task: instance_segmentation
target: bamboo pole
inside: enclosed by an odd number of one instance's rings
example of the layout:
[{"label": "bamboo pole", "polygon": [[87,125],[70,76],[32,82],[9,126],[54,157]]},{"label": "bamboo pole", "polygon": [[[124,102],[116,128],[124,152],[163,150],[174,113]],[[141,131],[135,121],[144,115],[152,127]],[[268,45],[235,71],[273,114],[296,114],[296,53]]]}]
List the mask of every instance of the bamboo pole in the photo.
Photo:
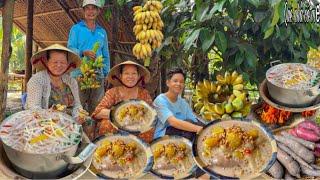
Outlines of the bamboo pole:
[{"label": "bamboo pole", "polygon": [[12,52],[11,41],[11,37],[13,22],[14,2],[14,0],[7,0],[4,2],[4,6],[2,12],[3,20],[2,29],[3,27],[2,50],[1,58],[0,77],[0,123],[5,117],[5,112],[7,99],[8,79],[8,74],[9,60]]}]

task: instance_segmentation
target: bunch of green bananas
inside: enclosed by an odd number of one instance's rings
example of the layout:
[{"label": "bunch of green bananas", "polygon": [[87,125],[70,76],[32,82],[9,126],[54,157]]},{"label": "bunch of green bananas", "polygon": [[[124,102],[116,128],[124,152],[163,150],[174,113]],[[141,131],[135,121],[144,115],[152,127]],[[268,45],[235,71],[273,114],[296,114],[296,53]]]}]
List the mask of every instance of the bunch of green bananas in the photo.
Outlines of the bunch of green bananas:
[{"label": "bunch of green bananas", "polygon": [[136,43],[132,50],[134,55],[138,59],[145,59],[152,56],[152,51],[156,48],[160,47],[163,39],[163,35],[161,31],[164,25],[159,14],[163,7],[160,1],[150,0],[146,2],[144,6],[137,6],[133,7],[134,15],[135,27],[134,25],[133,31],[139,43]]},{"label": "bunch of green bananas", "polygon": [[235,71],[231,73],[227,71],[224,75],[216,75],[216,82],[211,82],[207,80],[203,80],[203,82],[198,82],[192,98],[193,102],[193,107],[196,113],[198,113],[204,120],[210,121],[222,118],[222,119],[231,117],[238,118],[246,116],[250,113],[251,103],[247,98],[247,93],[244,89],[244,83],[243,76]]},{"label": "bunch of green bananas", "polygon": [[[100,86],[100,81],[98,80],[98,76],[100,76],[100,69],[104,66],[103,63],[103,59],[102,54],[95,59],[88,59],[87,57],[83,57],[82,60],[80,67],[81,74],[77,79],[80,85],[80,90],[89,89],[99,88]],[[96,53],[100,45],[99,42],[96,42],[92,50],[95,54]]]}]

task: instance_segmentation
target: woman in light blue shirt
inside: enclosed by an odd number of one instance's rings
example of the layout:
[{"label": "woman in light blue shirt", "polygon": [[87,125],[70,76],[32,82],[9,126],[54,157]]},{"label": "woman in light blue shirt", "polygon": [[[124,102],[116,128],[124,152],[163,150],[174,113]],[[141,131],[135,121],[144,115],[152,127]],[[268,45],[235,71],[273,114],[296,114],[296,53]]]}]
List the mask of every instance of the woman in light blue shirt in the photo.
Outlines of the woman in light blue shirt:
[{"label": "woman in light blue shirt", "polygon": [[181,98],[181,94],[184,89],[185,75],[182,69],[178,68],[174,68],[168,72],[167,77],[166,85],[168,86],[168,91],[165,93],[159,95],[154,101],[154,105],[157,111],[158,115],[158,121],[156,127],[154,138],[162,137],[166,134],[171,135],[178,135],[183,136],[191,140],[192,140],[196,133],[202,129],[202,126],[196,125],[197,120],[191,108],[185,99]]}]

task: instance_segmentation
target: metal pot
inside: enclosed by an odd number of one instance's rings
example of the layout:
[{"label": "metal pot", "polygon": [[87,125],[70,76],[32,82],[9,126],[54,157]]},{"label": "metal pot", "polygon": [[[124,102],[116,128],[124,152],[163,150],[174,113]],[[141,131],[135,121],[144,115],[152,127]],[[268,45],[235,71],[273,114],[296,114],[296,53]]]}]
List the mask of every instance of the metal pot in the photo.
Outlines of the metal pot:
[{"label": "metal pot", "polygon": [[288,107],[307,107],[312,105],[320,94],[320,88],[319,90],[320,82],[319,80],[313,87],[302,89],[292,89],[278,86],[271,81],[272,74],[277,68],[277,70],[281,69],[285,70],[287,65],[288,66],[300,66],[304,68],[310,69],[319,73],[320,73],[320,71],[316,69],[305,64],[295,63],[284,63],[272,67],[266,72],[267,86],[270,95],[272,99],[273,100],[277,103]]},{"label": "metal pot", "polygon": [[[88,144],[82,151],[78,156],[74,157],[77,151],[80,141],[76,144],[68,148],[61,152],[57,153],[44,154],[30,153],[25,152],[15,149],[8,145],[3,141],[3,146],[5,151],[8,158],[11,162],[16,171],[22,175],[29,178],[55,178],[65,172],[67,168],[68,164],[77,164],[82,163],[95,151],[96,145],[92,143]],[[2,124],[4,124],[14,116],[20,116],[26,113],[30,113],[30,111],[22,111],[11,116],[6,119]],[[64,113],[63,116],[67,116]]]}]

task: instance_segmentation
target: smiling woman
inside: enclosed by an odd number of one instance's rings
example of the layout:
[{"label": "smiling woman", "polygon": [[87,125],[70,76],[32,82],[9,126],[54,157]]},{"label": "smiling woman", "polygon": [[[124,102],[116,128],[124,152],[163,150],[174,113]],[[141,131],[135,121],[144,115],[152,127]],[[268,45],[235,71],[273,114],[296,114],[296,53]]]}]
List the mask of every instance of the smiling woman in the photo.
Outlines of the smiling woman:
[{"label": "smiling woman", "polygon": [[[126,61],[115,66],[111,69],[107,79],[114,87],[108,90],[103,98],[91,116],[97,121],[98,135],[102,135],[108,132],[113,132],[118,131],[116,127],[110,120],[110,109],[122,101],[134,99],[142,100],[152,106],[152,100],[150,95],[148,91],[143,88],[144,84],[150,80],[150,72],[143,66],[137,63],[130,61]],[[153,138],[154,128],[152,128],[138,135],[147,142],[151,142],[152,138]]]},{"label": "smiling woman", "polygon": [[63,46],[58,44],[54,44],[44,49],[33,55],[31,59],[33,67],[39,72],[32,76],[27,85],[27,109],[47,109],[53,106],[59,104],[67,106],[67,112],[75,118],[81,123],[83,118],[80,118],[82,110],[82,107],[79,99],[78,86],[76,80],[70,77],[68,73],[73,69],[80,65],[81,61],[78,55],[77,56],[74,52]]},{"label": "smiling woman", "polygon": [[59,76],[63,74],[66,70],[67,69],[69,64],[67,58],[67,54],[65,51],[55,50],[52,50],[48,51],[47,55],[48,63],[47,61],[48,70],[55,76]]}]

